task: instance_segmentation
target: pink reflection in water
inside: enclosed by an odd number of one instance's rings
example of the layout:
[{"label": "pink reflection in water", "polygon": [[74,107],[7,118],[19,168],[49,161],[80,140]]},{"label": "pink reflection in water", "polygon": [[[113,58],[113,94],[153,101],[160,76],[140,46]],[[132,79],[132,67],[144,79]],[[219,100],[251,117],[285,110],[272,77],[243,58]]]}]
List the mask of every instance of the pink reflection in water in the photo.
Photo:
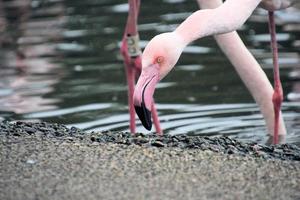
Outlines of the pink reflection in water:
[{"label": "pink reflection in water", "polygon": [[[55,47],[55,42],[60,40],[61,25],[65,22],[61,16],[64,7],[61,3],[57,3],[55,10],[44,8],[43,13],[34,13],[32,10],[32,4],[31,0],[22,0],[4,1],[0,0],[0,46],[1,50],[0,63],[0,111],[6,111],[20,114],[44,110],[57,109],[56,103],[60,100],[44,96],[54,91],[54,85],[59,82],[63,75],[58,72],[60,66],[52,62],[52,57],[56,58],[60,56]],[[43,14],[47,15],[51,14],[51,22],[48,17],[43,19]],[[8,27],[13,27],[14,32],[9,32]],[[34,14],[40,16],[40,18],[33,18]]]}]

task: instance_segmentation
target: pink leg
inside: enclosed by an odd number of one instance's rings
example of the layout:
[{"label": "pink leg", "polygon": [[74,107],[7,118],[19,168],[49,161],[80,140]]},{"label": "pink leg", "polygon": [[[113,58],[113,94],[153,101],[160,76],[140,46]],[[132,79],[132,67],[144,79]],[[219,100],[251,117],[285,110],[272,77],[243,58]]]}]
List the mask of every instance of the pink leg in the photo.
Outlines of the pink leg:
[{"label": "pink leg", "polygon": [[131,133],[135,133],[136,132],[135,115],[135,110],[133,104],[133,95],[135,83],[135,72],[134,68],[127,68],[126,72],[127,76],[128,92],[128,102],[130,117],[130,129]]},{"label": "pink leg", "polygon": [[126,52],[127,46],[126,40],[123,40],[121,50],[122,54],[124,58],[124,63],[125,67],[126,75],[128,90],[128,103],[130,118],[130,131],[131,133],[135,133],[136,132],[135,115],[135,111],[133,103],[133,95],[135,83],[136,72],[137,72],[136,70],[131,62],[131,58],[129,56],[127,50]]},{"label": "pink leg", "polygon": [[158,116],[157,110],[154,103],[153,102],[152,108],[152,112],[151,110],[152,114],[152,117],[155,128],[158,135],[163,135],[163,132],[161,128],[160,123]]},{"label": "pink leg", "polygon": [[272,101],[273,101],[274,111],[274,133],[273,144],[278,144],[279,138],[279,117],[281,109],[281,104],[283,100],[283,91],[280,79],[279,69],[278,58],[278,50],[276,36],[276,30],[274,18],[274,12],[270,11],[269,12],[269,29],[271,36],[271,46],[273,54],[274,75],[274,91]]},{"label": "pink leg", "polygon": [[128,41],[128,37],[137,35],[137,18],[139,6],[139,2],[135,0],[129,0],[129,10],[127,22],[125,29],[125,32],[122,41],[121,52],[124,59],[124,63],[125,67],[127,81],[128,87],[128,104],[130,116],[130,129],[131,133],[135,133],[136,131],[135,116],[135,112],[133,104],[133,95],[135,83],[136,71],[138,68],[136,65],[136,60],[140,60],[138,55],[134,56],[129,52],[128,48],[129,46]]}]

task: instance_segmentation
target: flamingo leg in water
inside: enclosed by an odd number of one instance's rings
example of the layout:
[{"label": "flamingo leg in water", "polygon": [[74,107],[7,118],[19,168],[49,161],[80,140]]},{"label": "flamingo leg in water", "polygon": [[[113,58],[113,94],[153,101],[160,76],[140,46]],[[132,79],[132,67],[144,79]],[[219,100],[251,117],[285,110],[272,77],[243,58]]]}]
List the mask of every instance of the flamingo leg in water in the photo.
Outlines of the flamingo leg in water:
[{"label": "flamingo leg in water", "polygon": [[[121,47],[121,52],[124,59],[124,62],[126,73],[128,88],[128,101],[130,117],[130,130],[132,133],[136,133],[135,115],[135,111],[133,101],[133,95],[136,77],[140,74],[142,66],[141,63],[141,52],[140,48],[138,44],[139,40],[139,35],[137,29],[137,23],[140,5],[140,0],[128,0],[129,6],[129,10],[127,22],[124,35],[123,36]],[[162,134],[162,131],[160,127],[160,121],[159,123],[157,112],[153,104],[152,114],[154,123],[157,133]]]},{"label": "flamingo leg in water", "polygon": [[153,122],[157,133],[160,135],[164,134],[163,133],[163,132],[160,126],[160,123],[157,112],[155,105],[155,103],[153,103],[152,108],[152,112],[151,110],[152,114]]},{"label": "flamingo leg in water", "polygon": [[279,65],[278,62],[278,50],[276,36],[276,30],[275,26],[274,13],[273,11],[269,11],[269,29],[271,36],[271,47],[273,55],[274,75],[274,91],[272,101],[273,101],[274,111],[274,118],[275,116],[274,123],[274,131],[273,144],[278,144],[279,140],[279,117],[281,109],[281,104],[283,100],[283,91],[280,79]]}]

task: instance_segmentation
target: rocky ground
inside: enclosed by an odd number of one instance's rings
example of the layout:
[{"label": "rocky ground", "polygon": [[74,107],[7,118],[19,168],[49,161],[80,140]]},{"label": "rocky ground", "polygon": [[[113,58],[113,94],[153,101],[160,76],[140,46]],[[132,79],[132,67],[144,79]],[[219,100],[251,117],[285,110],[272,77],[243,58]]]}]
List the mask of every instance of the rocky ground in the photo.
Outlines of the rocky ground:
[{"label": "rocky ground", "polygon": [[86,133],[76,128],[69,129],[63,125],[43,123],[27,123],[19,122],[15,123],[1,122],[0,127],[0,199],[141,199],[300,199],[300,148],[294,145],[283,144],[285,145],[268,146],[252,143],[243,143],[227,137],[201,137],[181,135],[174,136],[166,135],[162,137],[139,134],[132,136],[128,133],[116,132],[94,133]]}]

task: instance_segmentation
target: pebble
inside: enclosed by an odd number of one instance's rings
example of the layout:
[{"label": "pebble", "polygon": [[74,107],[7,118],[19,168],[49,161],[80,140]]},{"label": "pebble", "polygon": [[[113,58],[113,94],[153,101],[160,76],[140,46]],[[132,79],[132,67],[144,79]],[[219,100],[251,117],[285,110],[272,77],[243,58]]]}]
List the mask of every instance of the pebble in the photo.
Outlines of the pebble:
[{"label": "pebble", "polygon": [[31,165],[36,163],[36,160],[29,159],[25,162],[28,164],[32,164]]},{"label": "pebble", "polygon": [[150,145],[157,147],[165,147],[165,144],[160,141],[155,141]]},{"label": "pebble", "polygon": [[261,157],[267,159],[296,160],[300,160],[300,147],[293,144],[270,145],[270,146],[254,143],[256,142],[245,143],[225,136],[213,137],[194,135],[187,135],[183,134],[177,135],[171,135],[165,134],[162,136],[158,136],[153,133],[149,134],[137,133],[134,135],[127,132],[113,132],[111,131],[87,133],[75,127],[67,128],[66,126],[59,124],[52,124],[44,122],[40,123],[36,123],[20,122],[12,123],[5,121],[7,122],[0,122],[0,135],[20,137],[26,134],[31,136],[29,137],[41,137],[54,138],[58,140],[65,139],[72,142],[106,143],[112,143],[116,144],[129,145],[133,144],[141,146],[149,146],[162,148],[163,147],[175,147],[183,149],[194,149],[209,150],[215,152],[245,156]]}]

